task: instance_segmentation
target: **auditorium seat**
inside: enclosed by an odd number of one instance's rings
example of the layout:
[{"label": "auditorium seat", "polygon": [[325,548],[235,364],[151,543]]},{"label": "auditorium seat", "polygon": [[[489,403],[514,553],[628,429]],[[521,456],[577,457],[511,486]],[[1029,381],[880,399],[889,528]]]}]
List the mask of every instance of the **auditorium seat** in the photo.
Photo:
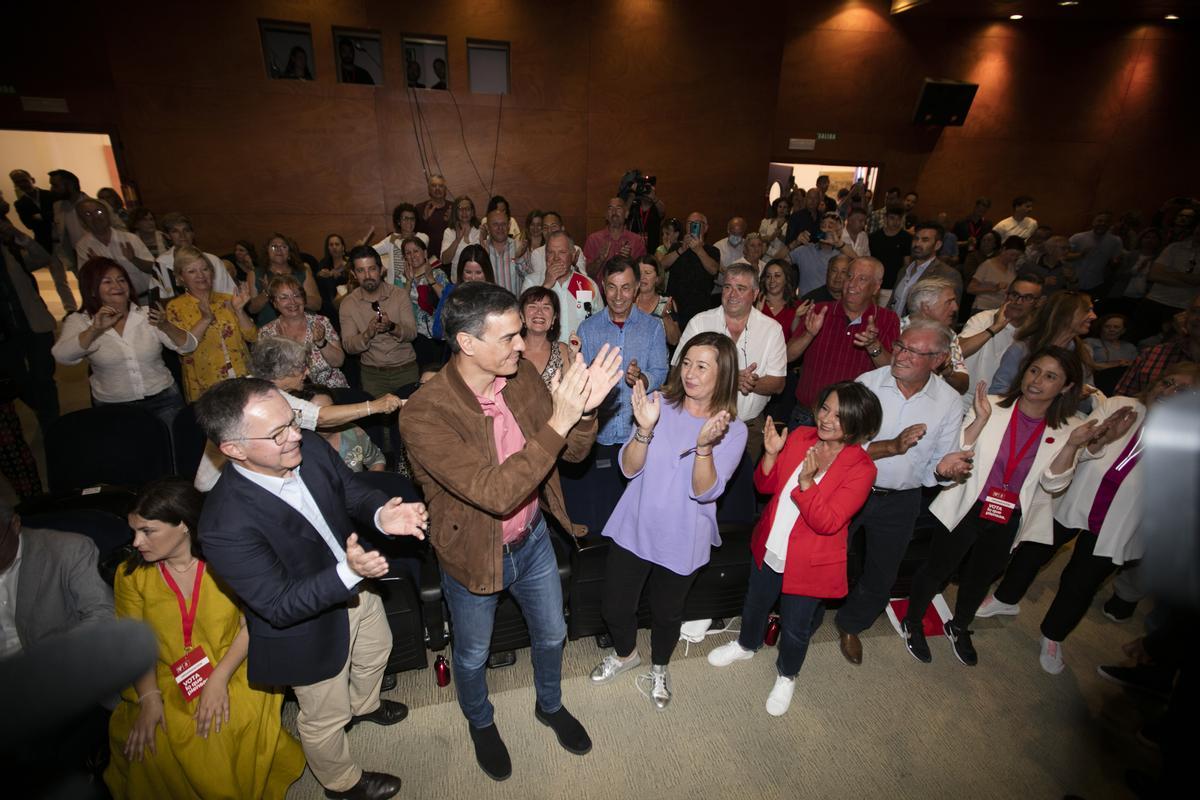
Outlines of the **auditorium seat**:
[{"label": "auditorium seat", "polygon": [[50,428],[45,437],[46,464],[50,494],[59,495],[101,484],[119,485],[136,488],[153,479],[173,474],[174,468],[169,430],[162,421],[145,411],[127,406],[113,405],[78,410],[60,417]]},{"label": "auditorium seat", "polygon": [[207,444],[207,438],[195,419],[194,407],[188,405],[177,414],[172,424],[172,438],[175,475],[190,480],[194,479],[198,469]]}]

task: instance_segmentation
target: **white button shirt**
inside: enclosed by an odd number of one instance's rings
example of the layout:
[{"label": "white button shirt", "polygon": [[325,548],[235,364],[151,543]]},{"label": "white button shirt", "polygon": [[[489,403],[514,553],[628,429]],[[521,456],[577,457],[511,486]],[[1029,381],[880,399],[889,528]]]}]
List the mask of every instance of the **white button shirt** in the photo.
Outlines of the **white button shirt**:
[{"label": "white button shirt", "polygon": [[875,392],[883,411],[881,430],[872,441],[883,441],[895,438],[907,427],[921,422],[927,426],[925,436],[904,454],[875,460],[877,474],[875,487],[898,490],[938,485],[933,473],[943,456],[958,449],[963,413],[960,395],[939,376],[931,375],[923,388],[911,397],[905,398],[891,373],[891,365],[886,365],[859,376],[856,381]]},{"label": "white button shirt", "polygon": [[15,559],[8,569],[0,574],[0,660],[16,655],[21,651],[22,647],[16,623],[16,604],[19,574],[21,565],[21,541],[18,535],[18,545]]},{"label": "white button shirt", "polygon": [[[757,364],[756,373],[763,377],[776,377],[786,375],[787,364],[786,345],[781,325],[757,309],[752,308],[745,329],[734,343],[738,356],[738,369],[743,369],[753,363]],[[723,306],[696,314],[689,322],[680,339],[681,345],[686,343],[695,335],[704,332],[717,332],[729,336]],[[770,397],[756,393],[744,394],[739,391],[737,395],[738,418],[744,422],[755,419],[765,409]],[[678,363],[683,351],[683,346],[676,349],[672,364]]]},{"label": "white button shirt", "polygon": [[174,379],[162,360],[162,347],[184,354],[194,351],[198,345],[195,338],[189,331],[184,346],[177,346],[166,333],[151,325],[145,308],[131,304],[122,334],[112,327],[97,337],[86,350],[80,346],[79,337],[92,323],[92,316],[84,312],[73,313],[64,321],[61,335],[52,350],[55,360],[65,365],[73,365],[87,359],[91,368],[90,383],[92,393],[97,400],[107,403],[131,402],[158,394],[173,385]]},{"label": "white button shirt", "polygon": [[141,271],[125,255],[122,249],[122,244],[129,244],[137,258],[152,262],[154,258],[140,237],[113,227],[108,245],[104,244],[90,232],[84,233],[76,243],[75,250],[78,266],[82,267],[90,257],[89,253],[93,252],[98,256],[111,258],[125,268],[132,284],[131,288],[134,295],[139,296],[145,293],[150,288],[152,280],[151,275]]}]

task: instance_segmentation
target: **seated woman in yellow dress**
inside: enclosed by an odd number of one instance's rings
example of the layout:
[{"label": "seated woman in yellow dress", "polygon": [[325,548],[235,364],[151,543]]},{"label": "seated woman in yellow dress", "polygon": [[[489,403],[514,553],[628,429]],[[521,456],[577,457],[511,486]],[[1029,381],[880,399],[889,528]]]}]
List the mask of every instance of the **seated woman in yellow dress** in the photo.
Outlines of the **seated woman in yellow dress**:
[{"label": "seated woman in yellow dress", "polygon": [[236,602],[205,568],[195,538],[203,498],[187,481],[165,478],[146,487],[129,517],[137,552],[117,574],[114,588],[116,615],[141,620],[155,631],[160,656],[152,669],[125,690],[109,724],[111,758],[104,780],[115,798],[147,799],[218,798],[281,798],[304,770],[305,760],[299,743],[281,727],[282,694],[250,687],[244,664],[248,648],[248,632]]},{"label": "seated woman in yellow dress", "polygon": [[257,329],[244,308],[250,297],[249,287],[241,285],[236,296],[213,291],[213,268],[202,252],[191,246],[175,247],[174,273],[184,291],[171,299],[166,308],[166,319],[181,330],[192,333],[198,343],[196,349],[181,357],[185,399],[190,403],[195,401],[212,385],[228,378],[248,376],[249,344],[257,339]]}]

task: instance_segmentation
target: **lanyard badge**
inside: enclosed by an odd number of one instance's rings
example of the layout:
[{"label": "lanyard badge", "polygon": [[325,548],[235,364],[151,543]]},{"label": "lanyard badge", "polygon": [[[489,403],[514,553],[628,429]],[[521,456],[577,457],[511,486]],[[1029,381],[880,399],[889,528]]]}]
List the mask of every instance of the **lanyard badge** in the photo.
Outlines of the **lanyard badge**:
[{"label": "lanyard badge", "polygon": [[180,609],[185,652],[184,656],[169,666],[186,704],[199,695],[213,671],[213,667],[202,646],[192,646],[192,635],[198,606],[201,583],[206,564],[202,561],[198,563],[195,580],[193,585],[190,610],[180,588],[164,565],[160,561],[159,568],[164,579],[175,595]]},{"label": "lanyard badge", "polygon": [[1008,524],[1019,504],[1019,493],[1010,490],[1010,484],[1019,465],[1032,445],[1040,438],[1045,428],[1045,420],[1040,422],[1033,433],[1018,450],[1016,441],[1018,427],[1015,416],[1009,424],[1009,454],[1003,471],[1002,486],[989,487],[981,506],[979,518],[999,524]]}]

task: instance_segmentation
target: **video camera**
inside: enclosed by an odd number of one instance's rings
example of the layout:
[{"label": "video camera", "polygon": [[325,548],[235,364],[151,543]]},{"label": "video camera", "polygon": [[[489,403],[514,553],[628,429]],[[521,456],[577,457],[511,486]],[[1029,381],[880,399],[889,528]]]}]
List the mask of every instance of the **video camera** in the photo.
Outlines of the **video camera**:
[{"label": "video camera", "polygon": [[635,168],[625,173],[620,182],[617,196],[627,200],[631,197],[643,197],[652,193],[656,184],[656,176],[642,174],[640,170]]}]

